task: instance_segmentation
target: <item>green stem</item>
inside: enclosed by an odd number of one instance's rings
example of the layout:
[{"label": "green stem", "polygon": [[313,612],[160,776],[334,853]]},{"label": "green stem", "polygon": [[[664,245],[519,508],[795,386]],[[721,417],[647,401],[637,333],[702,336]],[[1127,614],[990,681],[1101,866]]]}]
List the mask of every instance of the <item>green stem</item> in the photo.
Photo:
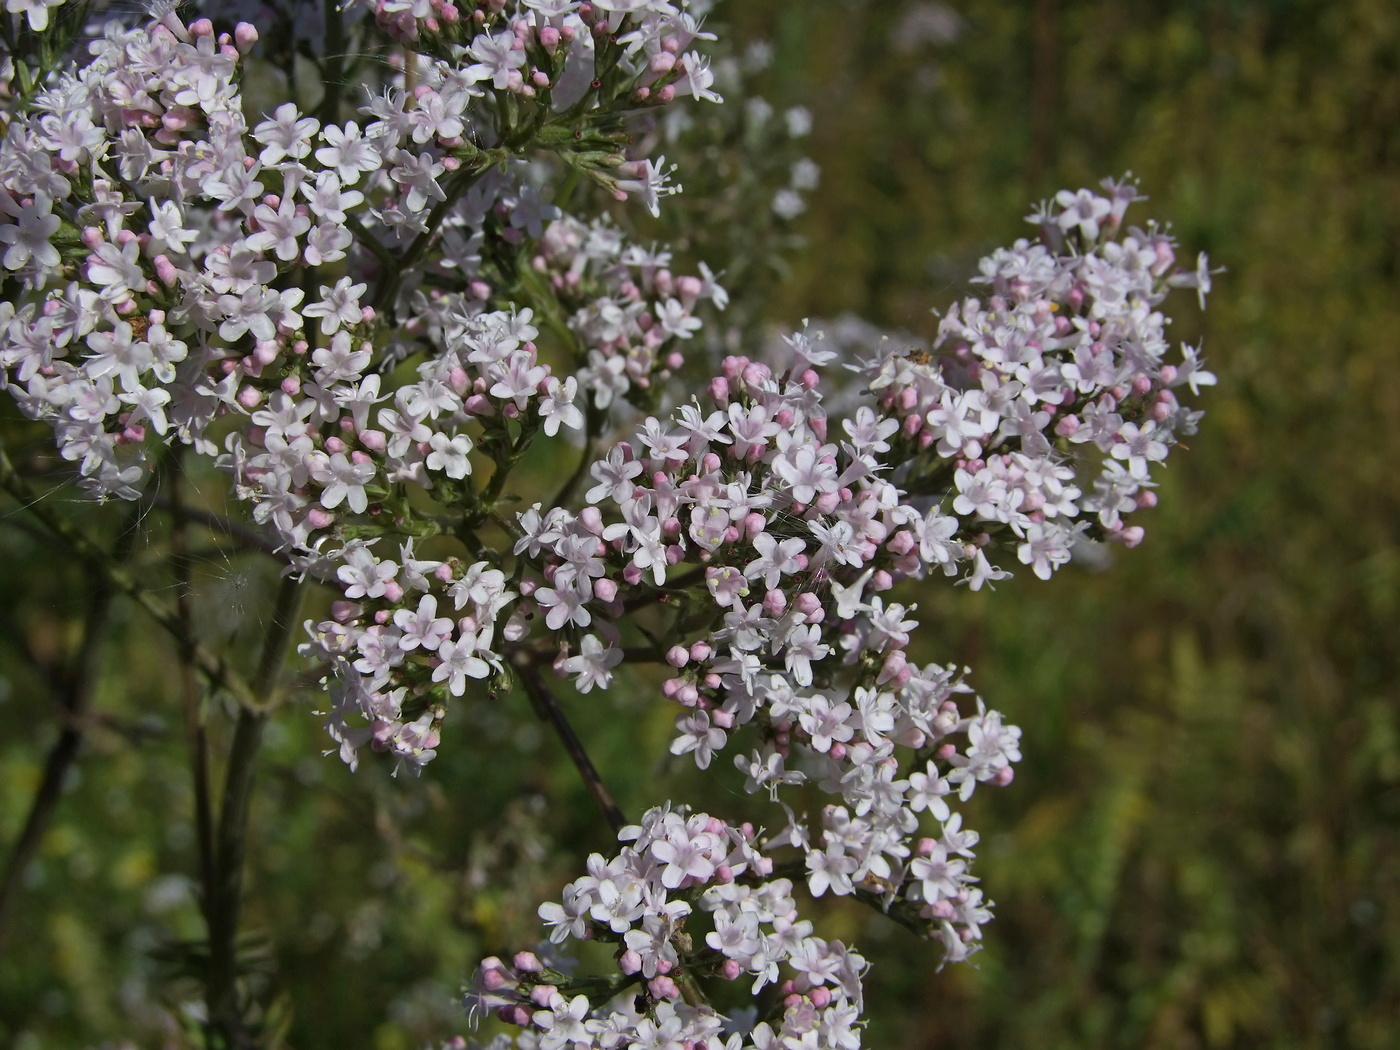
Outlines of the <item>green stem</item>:
[{"label": "green stem", "polygon": [[324,0],[323,7],[325,30],[325,47],[326,61],[322,71],[324,93],[317,115],[322,125],[336,123],[339,115],[341,94],[345,79],[345,24],[338,0]]},{"label": "green stem", "polygon": [[426,228],[411,244],[403,256],[392,261],[381,279],[371,304],[376,311],[382,311],[393,302],[404,276],[423,256],[447,213],[493,164],[494,160],[477,167],[463,167],[456,172],[445,191],[445,198],[432,209],[426,221]]},{"label": "green stem", "polygon": [[[91,588],[81,645],[71,664],[56,684],[55,697],[62,723],[59,736],[48,754],[40,781],[21,832],[10,853],[0,884],[0,955],[14,907],[24,883],[24,876],[35,857],[58,804],[68,772],[77,758],[86,725],[86,715],[99,680],[112,607],[117,593],[108,580],[98,579]],[[113,559],[120,563],[130,556],[144,507],[136,507],[120,534]]]}]

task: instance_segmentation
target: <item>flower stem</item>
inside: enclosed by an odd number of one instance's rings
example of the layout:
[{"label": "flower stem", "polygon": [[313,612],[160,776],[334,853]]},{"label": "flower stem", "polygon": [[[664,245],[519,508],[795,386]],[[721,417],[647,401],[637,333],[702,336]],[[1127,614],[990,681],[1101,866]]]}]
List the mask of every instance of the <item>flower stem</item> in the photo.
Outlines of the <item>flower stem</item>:
[{"label": "flower stem", "polygon": [[603,782],[578,736],[564,714],[557,700],[544,684],[536,669],[529,665],[517,665],[527,693],[541,718],[551,723],[594,800],[614,831],[619,831],[628,823],[622,811]]},{"label": "flower stem", "polygon": [[229,755],[214,851],[214,873],[206,908],[209,936],[209,955],[206,988],[209,1045],[224,1050],[239,1050],[250,1045],[238,988],[237,938],[242,909],[242,890],[247,832],[257,754],[274,695],[304,586],[292,577],[283,577],[252,688],[263,703],[256,707],[240,707]]},{"label": "flower stem", "polygon": [[[108,580],[98,579],[90,592],[81,644],[69,668],[59,673],[54,692],[63,728],[49,752],[40,781],[22,829],[10,853],[0,883],[0,954],[3,947],[10,919],[28,869],[37,854],[62,793],[64,782],[78,755],[87,722],[84,717],[91,702],[100,675],[111,611],[117,593]],[[127,561],[131,553],[144,506],[137,506],[131,512],[111,557],[117,564]]]},{"label": "flower stem", "polygon": [[199,670],[211,684],[225,688],[242,706],[257,709],[262,704],[248,684],[225,660],[189,636],[178,614],[136,581],[135,577],[114,559],[112,555],[89,538],[80,530],[41,504],[42,498],[15,469],[4,450],[0,447],[0,487],[10,493],[32,517],[36,519],[57,539],[119,591],[127,595],[177,641],[189,644]]}]

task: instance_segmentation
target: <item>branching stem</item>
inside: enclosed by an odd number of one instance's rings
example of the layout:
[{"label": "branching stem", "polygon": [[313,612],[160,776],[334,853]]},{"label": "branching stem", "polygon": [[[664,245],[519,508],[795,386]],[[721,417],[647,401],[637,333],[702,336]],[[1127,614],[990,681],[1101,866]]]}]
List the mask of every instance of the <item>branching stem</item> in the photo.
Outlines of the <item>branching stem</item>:
[{"label": "branching stem", "polygon": [[538,714],[552,725],[602,813],[614,831],[620,831],[627,823],[624,815],[599,775],[580,739],[565,715],[557,700],[545,685],[535,667],[525,664],[517,666],[526,690]]}]

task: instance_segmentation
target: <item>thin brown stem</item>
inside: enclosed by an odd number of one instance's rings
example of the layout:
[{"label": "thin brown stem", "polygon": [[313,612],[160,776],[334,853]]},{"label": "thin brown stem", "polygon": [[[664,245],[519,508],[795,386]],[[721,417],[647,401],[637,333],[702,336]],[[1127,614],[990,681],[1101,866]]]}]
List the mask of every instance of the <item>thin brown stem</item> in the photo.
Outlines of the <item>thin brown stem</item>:
[{"label": "thin brown stem", "polygon": [[620,831],[627,823],[626,818],[602,780],[586,751],[582,742],[564,714],[557,700],[545,685],[538,672],[532,665],[517,665],[526,690],[538,714],[552,725],[577,769],[586,787],[614,831]]},{"label": "thin brown stem", "polygon": [[257,755],[286,654],[304,585],[292,577],[283,577],[251,690],[262,702],[255,707],[240,707],[229,755],[215,844],[212,890],[208,903],[209,951],[206,992],[210,1045],[226,1050],[239,1050],[252,1045],[244,1020],[245,1009],[238,988],[237,936],[242,914],[242,894],[248,823]]},{"label": "thin brown stem", "polygon": [[189,509],[184,504],[184,481],[183,456],[176,451],[168,476],[171,519],[170,562],[175,579],[177,614],[183,626],[183,640],[177,641],[177,655],[180,666],[184,714],[189,749],[194,800],[197,856],[202,907],[207,907],[211,898],[214,873],[213,842],[213,821],[209,782],[208,743],[203,706],[204,695],[200,684],[194,652],[190,642],[194,640],[191,561],[188,542]]},{"label": "thin brown stem", "polygon": [[157,496],[152,502],[154,506],[167,511],[190,523],[197,524],[213,534],[232,537],[242,545],[259,551],[286,563],[276,543],[268,537],[247,526],[222,515],[177,501],[171,496]]}]

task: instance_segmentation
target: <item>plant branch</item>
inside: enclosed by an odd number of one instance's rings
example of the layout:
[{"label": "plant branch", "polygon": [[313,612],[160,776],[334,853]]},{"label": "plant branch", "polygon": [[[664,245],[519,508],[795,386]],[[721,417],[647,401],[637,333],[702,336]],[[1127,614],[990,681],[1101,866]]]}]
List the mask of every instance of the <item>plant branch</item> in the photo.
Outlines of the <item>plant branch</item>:
[{"label": "plant branch", "polygon": [[[59,801],[68,772],[77,757],[88,720],[86,716],[100,675],[112,606],[117,592],[107,579],[98,579],[91,590],[81,643],[71,665],[56,685],[55,696],[61,720],[60,732],[47,757],[42,775],[20,834],[11,850],[0,884],[0,952],[2,956],[10,919],[22,886],[25,873],[36,856]],[[111,558],[119,564],[130,556],[143,507],[136,507],[131,513]]]},{"label": "plant branch", "polygon": [[285,563],[281,550],[274,541],[251,528],[225,516],[180,502],[166,496],[157,496],[152,502],[154,506],[167,511],[176,517],[201,526],[212,533],[230,536],[245,546],[258,550]]},{"label": "plant branch", "polygon": [[225,660],[189,636],[177,613],[139,584],[133,576],[107,552],[78,529],[39,503],[42,498],[15,469],[4,450],[0,447],[0,486],[20,502],[21,506],[79,558],[119,591],[127,595],[179,643],[190,645],[196,663],[200,671],[211,684],[224,688],[243,706],[255,710],[261,706],[261,702],[247,683]]},{"label": "plant branch", "polygon": [[603,782],[576,733],[564,714],[557,700],[546,687],[534,666],[523,662],[517,664],[525,689],[540,717],[551,723],[583,780],[586,787],[614,831],[620,831],[627,823],[621,810]]},{"label": "plant branch", "polygon": [[199,683],[196,661],[191,642],[194,638],[192,598],[192,567],[188,543],[187,527],[190,520],[184,502],[184,480],[183,457],[176,451],[168,473],[171,520],[171,544],[170,559],[176,585],[177,614],[182,625],[183,639],[177,642],[187,739],[190,751],[190,767],[193,789],[201,907],[207,908],[212,896],[214,872],[213,841],[213,822],[209,784],[208,743],[203,707],[203,694]]},{"label": "plant branch", "polygon": [[237,939],[242,910],[242,892],[247,832],[257,754],[272,704],[304,586],[293,577],[284,577],[278,592],[275,610],[269,623],[252,689],[261,702],[256,707],[240,707],[230,750],[215,842],[213,889],[207,907],[209,951],[206,991],[209,1032],[212,1044],[233,1050],[250,1045],[243,1024],[244,1008],[238,989]]}]

